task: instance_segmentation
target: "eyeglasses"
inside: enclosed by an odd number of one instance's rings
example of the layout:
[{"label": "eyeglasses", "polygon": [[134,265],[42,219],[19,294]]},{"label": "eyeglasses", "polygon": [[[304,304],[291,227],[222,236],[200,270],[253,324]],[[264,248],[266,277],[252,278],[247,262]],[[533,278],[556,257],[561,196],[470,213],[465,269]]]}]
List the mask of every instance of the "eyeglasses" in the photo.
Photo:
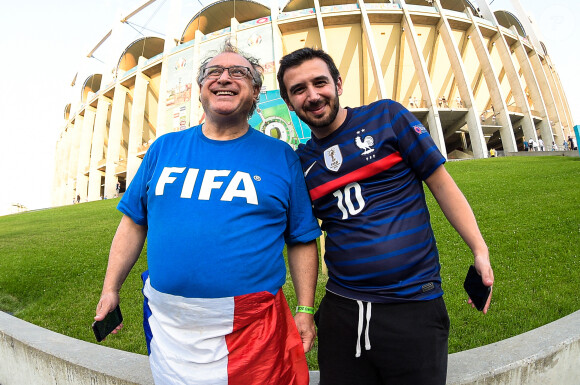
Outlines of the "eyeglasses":
[{"label": "eyeglasses", "polygon": [[251,72],[250,68],[243,66],[233,66],[229,67],[215,66],[211,66],[204,69],[204,78],[216,79],[220,78],[226,68],[230,77],[236,79],[241,79],[247,77]]}]

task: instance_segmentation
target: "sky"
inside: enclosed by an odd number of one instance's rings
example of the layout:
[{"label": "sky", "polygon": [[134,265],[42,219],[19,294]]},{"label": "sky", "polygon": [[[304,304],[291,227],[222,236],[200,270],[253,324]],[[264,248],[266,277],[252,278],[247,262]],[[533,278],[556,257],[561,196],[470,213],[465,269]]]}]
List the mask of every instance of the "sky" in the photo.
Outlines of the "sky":
[{"label": "sky", "polygon": [[[0,216],[14,211],[14,204],[25,205],[29,210],[50,207],[55,161],[55,147],[59,134],[65,128],[64,108],[72,99],[70,83],[79,69],[93,69],[98,73],[110,50],[106,45],[94,54],[97,59],[82,59],[103,38],[120,14],[126,14],[141,4],[142,0],[60,0],[56,2],[41,0],[16,1],[4,6],[0,15],[0,72],[2,79],[0,86]],[[520,0],[521,4],[536,22],[549,54],[562,81],[575,124],[580,124],[580,77],[577,70],[580,59],[580,28],[575,24],[580,18],[580,0]],[[169,0],[157,0],[136,18],[133,25],[124,29],[125,46],[141,36],[139,32],[151,35],[152,31],[161,31],[164,26],[160,21],[168,11]],[[182,18],[191,17],[202,2],[206,4],[208,0],[183,0],[185,12]],[[513,11],[510,0],[489,0],[492,10],[500,9]]]}]

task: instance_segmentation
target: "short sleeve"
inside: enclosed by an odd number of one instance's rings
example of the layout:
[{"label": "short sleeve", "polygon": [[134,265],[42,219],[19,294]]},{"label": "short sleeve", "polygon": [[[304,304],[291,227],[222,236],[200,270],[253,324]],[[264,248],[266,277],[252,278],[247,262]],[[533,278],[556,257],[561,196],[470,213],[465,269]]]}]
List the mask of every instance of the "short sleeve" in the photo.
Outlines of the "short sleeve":
[{"label": "short sleeve", "polygon": [[155,147],[155,141],[146,154],[137,172],[117,206],[117,209],[132,219],[137,225],[147,226],[147,219],[148,183],[151,178],[151,165],[156,154]]},{"label": "short sleeve", "polygon": [[392,128],[395,133],[399,148],[402,157],[422,180],[427,179],[440,165],[444,164],[446,160],[437,147],[429,133],[419,120],[409,111],[397,102],[393,102],[391,106],[391,116]]},{"label": "short sleeve", "polygon": [[290,175],[291,179],[290,188],[290,202],[288,212],[288,219],[287,228],[285,234],[285,240],[287,244],[304,243],[311,241],[317,238],[322,234],[317,221],[312,212],[312,205],[308,193],[301,166],[297,155],[293,153],[293,161],[290,165]]}]

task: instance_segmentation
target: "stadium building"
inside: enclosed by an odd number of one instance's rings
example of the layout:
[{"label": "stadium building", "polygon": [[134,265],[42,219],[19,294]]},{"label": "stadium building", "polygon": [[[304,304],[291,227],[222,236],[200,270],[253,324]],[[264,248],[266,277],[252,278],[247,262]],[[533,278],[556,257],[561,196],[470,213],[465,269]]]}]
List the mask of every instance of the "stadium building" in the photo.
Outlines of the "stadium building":
[{"label": "stadium building", "polygon": [[[265,69],[263,87],[258,109],[249,121],[253,127],[296,146],[310,137],[310,131],[280,99],[276,77],[279,60],[285,54],[305,46],[325,49],[334,59],[342,75],[345,93],[341,96],[341,105],[354,107],[387,98],[399,101],[415,114],[429,131],[441,152],[449,158],[484,158],[489,156],[489,150],[515,152],[524,150],[523,140],[542,138],[548,149],[554,143],[561,145],[572,132],[573,122],[561,82],[543,42],[538,39],[531,20],[519,8],[515,13],[491,10],[486,0],[404,0],[379,1],[347,0],[292,0],[285,4],[277,4],[275,0],[269,6],[247,0],[217,1],[190,15],[184,23],[181,0],[171,0],[166,29],[162,35],[142,37],[115,53],[115,60],[105,64],[102,73],[91,74],[75,84],[76,94],[65,108],[65,123],[56,144],[56,167],[53,186],[53,206],[69,204],[78,197],[82,202],[114,197],[131,182],[149,146],[158,136],[201,123],[204,119],[195,78],[199,64],[210,51],[215,51],[228,39],[235,41],[241,50],[259,59]],[[119,27],[152,4],[152,0],[122,18],[94,49],[106,40],[114,39]]]}]

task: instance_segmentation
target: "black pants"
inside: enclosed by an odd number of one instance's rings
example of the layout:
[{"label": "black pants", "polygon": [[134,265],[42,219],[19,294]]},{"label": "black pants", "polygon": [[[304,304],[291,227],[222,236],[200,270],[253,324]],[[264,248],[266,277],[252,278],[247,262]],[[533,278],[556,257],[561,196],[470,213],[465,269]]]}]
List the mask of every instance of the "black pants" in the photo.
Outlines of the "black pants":
[{"label": "black pants", "polygon": [[327,292],[315,317],[318,329],[320,385],[438,385],[444,385],[446,381],[448,350],[449,319],[443,298],[438,298],[433,300],[395,304],[368,303],[349,299]]}]

